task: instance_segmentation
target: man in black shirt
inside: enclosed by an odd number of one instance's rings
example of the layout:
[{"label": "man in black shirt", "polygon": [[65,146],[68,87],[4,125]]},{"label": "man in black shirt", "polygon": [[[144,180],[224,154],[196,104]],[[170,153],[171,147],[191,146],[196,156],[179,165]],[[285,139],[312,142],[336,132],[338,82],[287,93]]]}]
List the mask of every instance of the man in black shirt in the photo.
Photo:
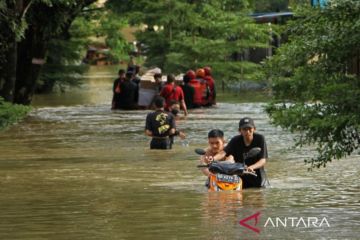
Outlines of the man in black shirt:
[{"label": "man in black shirt", "polygon": [[118,105],[120,109],[130,110],[135,109],[136,109],[136,99],[135,99],[137,91],[138,90],[136,85],[132,80],[132,72],[128,72],[127,71],[125,80],[120,84],[121,91],[119,95],[119,101]]},{"label": "man in black shirt", "polygon": [[120,97],[121,90],[120,86],[123,81],[124,81],[126,77],[125,76],[125,70],[121,69],[118,72],[118,78],[114,80],[113,87],[113,92],[112,105],[112,109],[119,109]]},{"label": "man in black shirt", "polygon": [[[233,137],[224,149],[224,152],[218,154],[212,159],[217,160],[221,160],[224,156],[233,155],[235,162],[239,162],[244,163],[249,171],[254,171],[257,175],[256,177],[252,175],[246,175],[242,176],[243,182],[243,188],[257,187],[261,187],[265,185],[266,179],[265,171],[264,166],[268,157],[266,144],[264,136],[255,132],[256,128],[253,119],[247,117],[240,119],[239,125],[239,129],[240,135]],[[261,152],[253,158],[246,159],[246,163],[244,161],[250,149],[254,148],[257,147],[261,148]]]},{"label": "man in black shirt", "polygon": [[191,109],[194,108],[193,100],[195,92],[195,91],[194,87],[189,84],[190,79],[191,80],[189,76],[185,74],[183,77],[183,85],[180,86],[182,87],[184,94],[184,98],[187,109]]},{"label": "man in black shirt", "polygon": [[152,137],[150,145],[150,149],[171,149],[171,142],[169,136],[175,134],[176,127],[175,120],[174,116],[170,113],[164,111],[165,100],[162,96],[157,96],[154,101],[156,109],[155,111],[148,114],[146,118],[145,133],[148,136]]},{"label": "man in black shirt", "polygon": [[139,97],[139,90],[141,78],[139,74],[140,72],[140,67],[139,65],[135,65],[134,68],[134,73],[132,78],[132,82],[135,83],[136,87],[137,87],[136,89],[134,99],[135,97],[135,102],[138,103]]}]

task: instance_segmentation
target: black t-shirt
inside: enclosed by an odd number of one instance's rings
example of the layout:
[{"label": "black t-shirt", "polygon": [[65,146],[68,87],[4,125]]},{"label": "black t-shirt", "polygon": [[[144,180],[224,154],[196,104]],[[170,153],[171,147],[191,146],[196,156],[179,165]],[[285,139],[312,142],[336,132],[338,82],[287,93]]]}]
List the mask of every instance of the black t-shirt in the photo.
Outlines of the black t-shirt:
[{"label": "black t-shirt", "polygon": [[134,84],[135,82],[136,88],[136,90],[134,95],[134,99],[135,103],[137,103],[139,98],[139,87],[141,79],[139,76],[137,76],[131,80]]},{"label": "black t-shirt", "polygon": [[145,129],[151,131],[155,137],[165,137],[169,136],[170,132],[169,134],[170,129],[175,128],[176,128],[174,116],[170,113],[163,111],[156,111],[148,114],[146,118],[146,122]]},{"label": "black t-shirt", "polygon": [[136,103],[135,100],[136,93],[138,89],[137,88],[136,84],[131,81],[123,81],[120,85],[121,91],[119,95],[119,107],[125,109],[132,109],[134,108]]},{"label": "black t-shirt", "polygon": [[[233,137],[224,149],[227,155],[232,155],[235,161],[243,163],[249,166],[255,163],[259,160],[263,158],[267,159],[268,158],[266,142],[264,136],[258,133],[254,133],[253,140],[249,146],[246,146],[242,135],[240,135]],[[255,170],[257,177],[250,175],[246,175],[242,176],[244,184],[244,188],[253,187],[257,187],[264,186],[265,182],[265,176],[264,167]],[[252,158],[248,159],[244,162],[246,156],[250,149],[255,148],[253,147],[257,147],[261,148],[261,152],[256,156]]]},{"label": "black t-shirt", "polygon": [[184,97],[185,103],[188,109],[194,108],[193,107],[193,100],[195,91],[194,87],[188,84],[185,84],[181,86],[183,90],[184,94]]}]

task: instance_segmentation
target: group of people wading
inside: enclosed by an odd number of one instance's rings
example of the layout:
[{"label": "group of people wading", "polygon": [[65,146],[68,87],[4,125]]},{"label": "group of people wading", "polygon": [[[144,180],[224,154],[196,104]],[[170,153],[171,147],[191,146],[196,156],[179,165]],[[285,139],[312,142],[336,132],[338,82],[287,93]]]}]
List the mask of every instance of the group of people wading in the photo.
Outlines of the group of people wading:
[{"label": "group of people wading", "polygon": [[[161,73],[154,74],[154,85],[155,95],[148,107],[155,110],[147,114],[145,126],[145,134],[151,138],[150,149],[171,149],[174,141],[174,137],[178,136],[184,140],[185,134],[177,129],[176,122],[180,117],[178,113],[183,109],[185,117],[188,113],[187,109],[216,105],[216,94],[214,80],[211,75],[211,67],[205,67],[195,71],[191,70],[187,71],[181,84],[175,84],[175,78],[173,74],[167,75],[167,83],[162,83],[162,77]],[[241,162],[246,164],[248,170],[256,173],[256,176],[245,176],[243,179],[244,188],[264,186],[266,178],[264,168],[267,158],[267,148],[264,136],[255,132],[256,130],[253,119],[246,117],[240,120],[238,129],[240,134],[232,138],[229,143],[225,146],[224,133],[218,129],[211,130],[208,135],[208,147],[204,156],[202,156],[200,162],[203,164],[208,164],[212,161],[217,161],[221,160],[233,162]],[[114,81],[113,94],[112,109],[138,109],[139,87],[141,84],[139,73],[139,67],[136,67],[127,71],[119,70],[119,78]],[[256,157],[245,162],[246,155],[254,147],[260,147],[261,151]],[[207,176],[211,175],[207,168],[202,171]]]},{"label": "group of people wading", "polygon": [[[201,164],[208,164],[213,161],[227,161],[231,163],[239,162],[244,164],[248,170],[256,174],[252,175],[242,176],[243,184],[243,188],[260,187],[265,186],[266,182],[266,176],[264,166],[268,157],[267,152],[267,148],[264,136],[255,132],[256,128],[253,119],[246,117],[241,119],[240,118],[238,130],[240,134],[232,138],[229,143],[225,146],[224,133],[218,129],[211,130],[208,135],[208,147],[204,156],[202,156],[200,160]],[[176,123],[177,115],[172,113],[174,105],[173,102],[170,106],[169,111],[165,111],[165,99],[159,95],[154,102],[156,108],[154,112],[148,113],[145,126],[145,134],[152,138],[150,144],[150,149],[171,149],[174,137],[178,135],[182,138],[185,138],[185,134],[176,129]],[[257,155],[249,159],[245,162],[246,156],[252,148],[259,148],[262,150]],[[207,168],[202,171],[209,178],[211,174]]]},{"label": "group of people wading", "polygon": [[[182,84],[176,84],[175,76],[171,74],[167,75],[167,79],[165,83],[162,80],[162,74],[158,73],[154,74],[154,85],[155,95],[153,99],[146,108],[154,109],[155,97],[162,96],[165,100],[165,110],[168,110],[172,102],[177,101],[186,116],[188,114],[187,110],[200,107],[208,107],[216,104],[216,93],[214,80],[212,76],[210,67],[205,67],[196,70],[196,72],[192,70],[187,71],[183,78]],[[122,109],[126,110],[139,109],[143,109],[145,106],[139,106],[139,90],[141,86],[141,79],[139,75],[140,67],[135,65],[134,67],[128,68],[127,71],[120,69],[118,73],[118,78],[114,80],[113,88],[112,109]]]}]

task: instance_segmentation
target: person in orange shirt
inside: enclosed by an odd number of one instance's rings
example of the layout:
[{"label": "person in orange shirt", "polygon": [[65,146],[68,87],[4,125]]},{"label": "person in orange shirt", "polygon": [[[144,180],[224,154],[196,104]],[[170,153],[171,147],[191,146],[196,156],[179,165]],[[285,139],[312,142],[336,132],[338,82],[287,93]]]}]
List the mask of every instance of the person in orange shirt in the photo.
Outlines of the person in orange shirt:
[{"label": "person in orange shirt", "polygon": [[196,70],[196,80],[199,81],[200,85],[201,94],[202,94],[201,102],[201,106],[208,106],[209,102],[209,96],[210,92],[209,87],[206,80],[204,79],[205,77],[205,70],[201,68]]}]

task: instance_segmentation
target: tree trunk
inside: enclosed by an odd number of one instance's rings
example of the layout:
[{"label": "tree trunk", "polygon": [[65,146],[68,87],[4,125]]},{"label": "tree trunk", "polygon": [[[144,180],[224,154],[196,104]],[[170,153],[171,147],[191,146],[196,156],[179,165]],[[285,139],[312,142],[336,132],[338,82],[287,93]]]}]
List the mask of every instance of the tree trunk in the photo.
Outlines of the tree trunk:
[{"label": "tree trunk", "polygon": [[18,68],[17,70],[14,103],[28,105],[31,103],[36,87],[36,82],[39,76],[42,65],[38,62],[45,58],[46,48],[46,42],[43,38],[42,32],[38,31],[33,27],[30,27],[26,32],[25,37],[18,45],[18,59],[17,64]]},{"label": "tree trunk", "polygon": [[[4,41],[5,45],[4,60],[2,64],[1,70],[0,89],[0,96],[4,98],[4,100],[9,102],[13,102],[16,78],[17,64],[16,66],[17,58],[17,45],[16,36],[14,32],[10,28],[8,23],[2,21],[1,25],[1,32],[2,36],[0,37],[1,41]],[[8,7],[7,12],[7,16],[11,19],[8,21],[16,21],[18,17],[20,8],[19,4],[22,4],[22,1],[12,2],[8,1],[5,5]]]},{"label": "tree trunk", "polygon": [[[27,105],[31,104],[32,98],[36,88],[36,83],[41,71],[42,65],[45,62],[46,48],[48,41],[52,38],[58,37],[58,34],[54,34],[59,23],[54,23],[52,17],[51,12],[61,10],[54,7],[49,7],[40,3],[33,4],[32,11],[36,12],[37,11],[43,13],[47,11],[49,18],[40,18],[36,21],[29,24],[29,28],[26,30],[24,39],[19,42],[17,46],[17,59],[15,59],[16,65],[15,63],[16,78],[15,89],[13,102],[15,103]],[[72,22],[84,7],[87,6],[96,1],[97,0],[83,0],[73,8],[65,9],[67,10],[63,13],[68,15],[68,21],[63,23],[62,29],[66,29],[70,26]],[[29,9],[22,6],[28,6],[33,2],[30,0],[24,1],[18,0],[18,8]],[[53,33],[50,29],[45,30],[48,24],[53,28]]]},{"label": "tree trunk", "polygon": [[9,102],[13,102],[16,77],[16,72],[17,50],[17,45],[16,40],[14,35],[9,42],[8,49],[5,62],[6,64],[7,65],[3,66],[2,75],[0,86],[0,94],[4,99],[4,100]]}]

